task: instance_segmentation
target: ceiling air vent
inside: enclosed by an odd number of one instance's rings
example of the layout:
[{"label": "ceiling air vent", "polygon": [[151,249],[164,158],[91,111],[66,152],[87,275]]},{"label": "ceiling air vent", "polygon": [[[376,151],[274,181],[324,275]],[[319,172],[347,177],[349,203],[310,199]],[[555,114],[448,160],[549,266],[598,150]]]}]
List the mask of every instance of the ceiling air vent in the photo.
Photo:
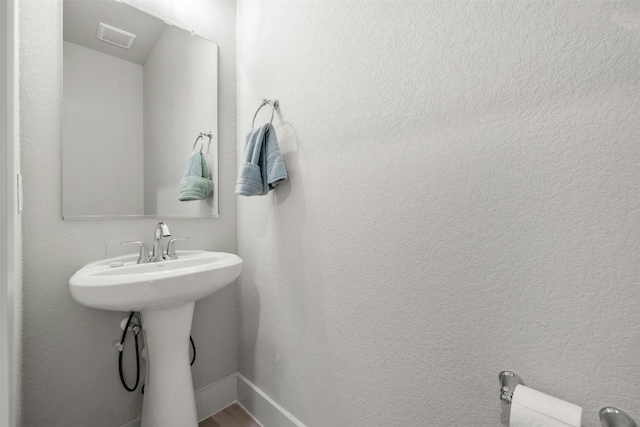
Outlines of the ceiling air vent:
[{"label": "ceiling air vent", "polygon": [[131,49],[135,41],[136,35],[130,33],[101,22],[100,21],[98,28],[96,36],[99,40],[112,44],[119,47],[127,49]]}]

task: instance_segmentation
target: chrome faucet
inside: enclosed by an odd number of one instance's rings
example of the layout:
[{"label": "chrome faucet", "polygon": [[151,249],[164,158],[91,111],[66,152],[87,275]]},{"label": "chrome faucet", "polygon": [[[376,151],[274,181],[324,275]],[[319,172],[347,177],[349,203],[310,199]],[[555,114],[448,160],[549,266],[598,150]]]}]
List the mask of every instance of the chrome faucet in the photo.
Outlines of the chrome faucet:
[{"label": "chrome faucet", "polygon": [[162,237],[166,237],[171,236],[168,226],[162,222],[161,222],[156,225],[152,250],[152,253],[149,259],[149,262],[156,262],[161,261],[166,258],[163,253],[163,249],[161,241]]},{"label": "chrome faucet", "polygon": [[163,251],[162,241],[162,237],[166,237],[171,236],[168,226],[162,222],[161,222],[156,225],[154,236],[154,240],[151,254],[150,256],[144,242],[140,241],[133,241],[121,242],[121,244],[129,245],[130,244],[136,244],[140,246],[140,252],[137,260],[137,264],[152,262],[157,262],[165,260],[171,260],[178,259],[175,248],[175,242],[181,240],[189,240],[189,237],[180,237],[172,239],[168,242],[166,252]]}]

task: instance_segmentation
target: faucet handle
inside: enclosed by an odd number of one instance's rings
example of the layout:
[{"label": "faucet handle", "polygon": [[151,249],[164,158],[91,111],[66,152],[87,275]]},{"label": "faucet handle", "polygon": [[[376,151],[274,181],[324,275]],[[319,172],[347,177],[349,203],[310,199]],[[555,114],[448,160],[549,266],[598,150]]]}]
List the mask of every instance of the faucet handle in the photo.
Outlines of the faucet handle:
[{"label": "faucet handle", "polygon": [[119,242],[124,245],[129,245],[138,244],[140,247],[139,252],[139,256],[137,262],[137,264],[146,263],[149,261],[149,255],[148,251],[144,242],[140,241],[128,241],[124,242]]},{"label": "faucet handle", "polygon": [[182,240],[188,240],[191,238],[189,237],[180,237],[176,238],[170,239],[167,245],[166,256],[167,259],[177,259],[178,257],[175,251],[175,241]]}]

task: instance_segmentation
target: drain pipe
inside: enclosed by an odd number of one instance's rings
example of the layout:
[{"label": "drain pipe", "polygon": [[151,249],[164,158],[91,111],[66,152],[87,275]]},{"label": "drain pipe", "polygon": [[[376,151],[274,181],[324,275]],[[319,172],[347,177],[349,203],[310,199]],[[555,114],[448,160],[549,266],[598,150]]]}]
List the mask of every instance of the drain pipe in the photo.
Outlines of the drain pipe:
[{"label": "drain pipe", "polygon": [[[120,341],[115,343],[116,348],[119,350],[119,373],[121,382],[123,386],[128,392],[132,392],[136,390],[138,386],[140,377],[140,358],[138,336],[141,329],[137,318],[132,322],[135,312],[131,312],[128,319],[124,325],[122,337]],[[136,379],[133,387],[129,387],[125,380],[122,367],[124,343],[125,342],[126,334],[130,329],[134,335],[136,359]]]},{"label": "drain pipe", "polygon": [[[119,352],[119,374],[122,385],[128,392],[132,392],[136,390],[139,384],[140,374],[140,356],[138,336],[141,330],[138,318],[134,316],[135,312],[131,312],[128,318],[123,319],[121,326],[123,332],[121,340],[114,343]],[[124,377],[122,365],[123,357],[123,351],[127,331],[132,331],[135,343],[136,365],[136,379],[133,387],[129,387]],[[193,353],[192,359],[190,365],[194,365],[196,358],[196,347],[192,337],[190,334],[190,342]],[[144,384],[141,391],[144,395]]]}]

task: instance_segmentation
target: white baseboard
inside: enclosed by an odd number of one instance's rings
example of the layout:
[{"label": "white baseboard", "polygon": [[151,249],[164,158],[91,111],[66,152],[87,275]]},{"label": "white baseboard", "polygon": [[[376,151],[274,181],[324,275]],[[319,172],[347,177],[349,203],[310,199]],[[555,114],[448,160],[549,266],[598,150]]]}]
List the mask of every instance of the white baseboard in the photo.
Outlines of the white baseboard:
[{"label": "white baseboard", "polygon": [[237,401],[237,384],[236,373],[234,373],[199,390],[195,394],[196,405],[198,420],[201,421],[220,411],[229,406]]},{"label": "white baseboard", "polygon": [[240,405],[255,419],[264,427],[305,427],[303,424],[251,382],[239,373],[236,373],[237,377],[237,399]]},{"label": "white baseboard", "polygon": [[[268,396],[260,389],[239,373],[234,373],[195,392],[196,407],[198,418],[201,421],[231,405],[237,402],[255,419],[264,427],[306,427],[302,423]],[[141,420],[137,418],[120,427],[140,427]]]},{"label": "white baseboard", "polygon": [[[237,385],[236,372],[195,392],[196,409],[199,422],[231,405],[237,401]],[[142,419],[138,418],[127,423],[120,427],[140,427]]]},{"label": "white baseboard", "polygon": [[121,426],[122,427],[140,427],[141,425],[141,419],[139,418],[136,419],[131,421]]}]

